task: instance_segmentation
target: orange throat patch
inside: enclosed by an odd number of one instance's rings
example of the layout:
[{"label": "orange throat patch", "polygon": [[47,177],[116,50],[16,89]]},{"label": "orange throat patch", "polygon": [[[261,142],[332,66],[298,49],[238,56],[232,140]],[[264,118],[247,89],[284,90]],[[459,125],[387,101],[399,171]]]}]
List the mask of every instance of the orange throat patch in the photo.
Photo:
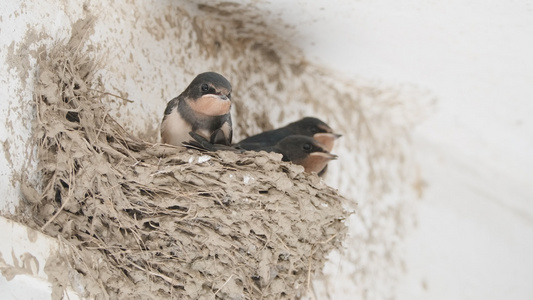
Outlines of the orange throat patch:
[{"label": "orange throat patch", "polygon": [[335,140],[338,137],[331,133],[318,133],[313,136],[314,139],[324,146],[324,150],[325,149],[329,152],[331,152],[333,148]]},{"label": "orange throat patch", "polygon": [[320,152],[313,152],[307,157],[302,161],[301,165],[304,166],[305,172],[309,173],[314,172],[318,173],[324,169],[330,160],[336,159],[337,157],[336,155],[328,153]]},{"label": "orange throat patch", "polygon": [[209,116],[219,116],[224,115],[230,112],[231,104],[231,100],[227,99],[228,100],[222,99],[218,95],[208,94],[204,95],[195,101],[187,100],[188,105],[196,112],[202,114]]}]

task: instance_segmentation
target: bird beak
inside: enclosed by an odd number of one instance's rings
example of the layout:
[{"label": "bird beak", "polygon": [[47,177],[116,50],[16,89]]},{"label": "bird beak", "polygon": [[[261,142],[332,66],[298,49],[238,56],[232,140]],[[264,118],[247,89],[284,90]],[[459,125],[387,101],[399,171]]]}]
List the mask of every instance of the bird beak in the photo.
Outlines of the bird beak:
[{"label": "bird beak", "polygon": [[339,157],[337,155],[327,152],[314,152],[309,155],[312,156],[324,158],[330,160],[335,160]]},{"label": "bird beak", "polygon": [[231,100],[225,95],[216,95],[222,100]]}]

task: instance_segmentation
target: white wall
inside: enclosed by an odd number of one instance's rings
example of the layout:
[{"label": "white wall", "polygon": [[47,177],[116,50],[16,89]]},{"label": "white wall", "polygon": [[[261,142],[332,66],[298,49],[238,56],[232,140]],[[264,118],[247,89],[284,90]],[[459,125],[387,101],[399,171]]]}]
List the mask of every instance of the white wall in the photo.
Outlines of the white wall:
[{"label": "white wall", "polygon": [[531,299],[533,295],[533,257],[533,161],[533,67],[533,3],[529,1],[425,1],[409,0],[337,1],[294,1],[284,5],[262,3],[282,19],[296,27],[290,38],[302,47],[306,54],[349,76],[393,84],[415,85],[434,94],[438,100],[435,112],[413,132],[416,149],[426,187],[418,208],[418,226],[408,240],[406,247],[406,273],[400,285],[398,299]]}]

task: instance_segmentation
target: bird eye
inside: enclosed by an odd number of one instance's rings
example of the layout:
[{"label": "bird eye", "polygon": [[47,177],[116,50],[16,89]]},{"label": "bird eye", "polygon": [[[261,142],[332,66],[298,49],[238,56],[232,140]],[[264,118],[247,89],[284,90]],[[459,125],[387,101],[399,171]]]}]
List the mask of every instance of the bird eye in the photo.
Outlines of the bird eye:
[{"label": "bird eye", "polygon": [[201,89],[203,92],[207,92],[209,89],[209,88],[208,84],[202,84]]},{"label": "bird eye", "polygon": [[311,133],[315,134],[316,132],[317,134],[318,130],[316,127],[311,127],[310,129]]},{"label": "bird eye", "polygon": [[312,146],[309,144],[307,143],[303,145],[302,148],[304,150],[308,151],[312,149]]}]

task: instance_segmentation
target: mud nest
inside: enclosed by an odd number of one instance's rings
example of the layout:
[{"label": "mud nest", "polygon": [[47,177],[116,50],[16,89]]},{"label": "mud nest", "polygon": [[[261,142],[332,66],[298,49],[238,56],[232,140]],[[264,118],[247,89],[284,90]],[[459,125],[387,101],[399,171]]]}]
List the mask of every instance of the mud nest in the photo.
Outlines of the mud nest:
[{"label": "mud nest", "polygon": [[305,174],[302,167],[282,162],[281,155],[249,152],[242,154],[227,152],[203,153],[193,150],[182,150],[172,146],[147,143],[130,135],[109,115],[96,77],[97,65],[89,55],[80,53],[80,45],[56,45],[40,62],[39,82],[36,91],[37,118],[35,130],[42,181],[39,197],[27,196],[31,213],[30,224],[59,239],[70,249],[58,262],[55,269],[48,265],[48,276],[56,279],[54,287],[59,294],[68,286],[85,296],[98,298],[261,299],[294,299],[306,293],[312,276],[321,270],[330,251],[340,248],[347,231],[344,221],[348,214],[343,208],[343,198],[314,175]]}]

